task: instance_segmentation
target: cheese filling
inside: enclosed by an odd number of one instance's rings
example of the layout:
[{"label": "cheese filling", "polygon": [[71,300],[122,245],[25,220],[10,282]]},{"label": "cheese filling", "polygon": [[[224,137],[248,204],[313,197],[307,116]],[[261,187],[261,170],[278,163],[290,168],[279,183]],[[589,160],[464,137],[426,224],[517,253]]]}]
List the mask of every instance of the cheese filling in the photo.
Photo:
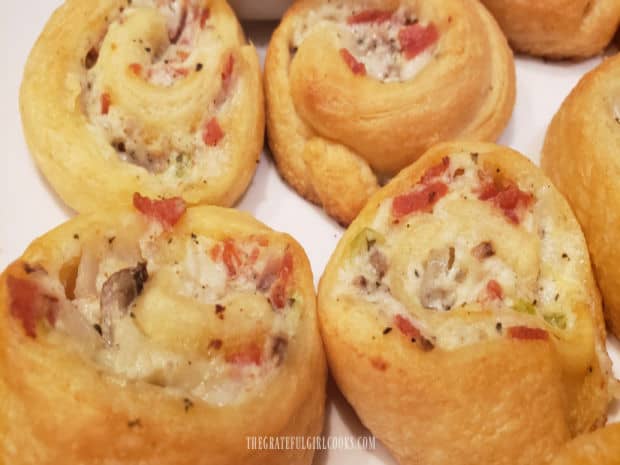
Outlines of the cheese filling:
[{"label": "cheese filling", "polygon": [[[504,176],[498,167],[479,165],[475,154],[454,154],[429,171],[410,192],[383,202],[371,224],[353,241],[339,275],[336,295],[372,303],[388,322],[386,326],[396,325],[406,334],[409,324],[432,344],[450,348],[503,334],[502,327],[521,326],[525,320],[529,326],[558,330],[570,329],[576,322],[568,303],[576,298],[587,299],[579,283],[578,266],[584,258],[580,256],[578,239],[558,228],[549,212],[547,186],[535,189],[533,185],[519,185]],[[445,316],[453,311],[471,320],[471,324],[465,325]],[[493,311],[497,317],[494,323],[476,316]]]},{"label": "cheese filling", "polygon": [[403,47],[402,30],[418,23],[426,28],[428,24],[422,24],[412,11],[403,7],[395,11],[364,10],[341,2],[326,4],[308,13],[295,30],[292,43],[294,50],[298,49],[308,35],[321,27],[335,28],[337,35],[343,48],[349,52],[356,61],[364,65],[366,75],[378,81],[386,83],[407,81],[413,78],[432,60],[437,48],[435,43],[430,44],[413,57],[408,57]]},{"label": "cheese filling", "polygon": [[[186,127],[174,124],[161,129],[153,112],[178,110],[169,105],[189,105],[186,101],[171,103],[164,94],[175,92],[183,99],[189,97],[178,90],[185,80],[205,73],[215,65],[207,62],[204,55],[220,56],[225,43],[210,21],[210,11],[198,0],[186,2],[178,0],[134,0],[115,17],[110,18],[107,31],[101,42],[92,47],[85,59],[85,67],[82,85],[82,104],[92,132],[110,144],[120,160],[144,168],[147,172],[159,175],[160,181],[178,191],[179,185],[192,185],[219,177],[232,163],[223,146],[226,134],[216,116],[232,106],[235,95],[233,91],[239,80],[234,72],[234,62],[214,72],[221,92]],[[127,110],[110,88],[110,79],[117,80],[125,73],[144,82],[143,94],[153,107]],[[121,53],[126,56],[125,69],[102,70],[106,59],[112,67],[120,66],[113,57]],[[163,99],[162,108],[154,103]],[[167,32],[161,34],[158,28]]]},{"label": "cheese filling", "polygon": [[32,275],[61,306],[53,326],[60,331],[48,333],[52,339],[68,334],[75,341],[81,353],[108,372],[126,381],[140,381],[161,386],[181,396],[192,396],[216,405],[235,403],[246,393],[258,389],[274,375],[287,357],[288,344],[294,337],[300,314],[301,298],[292,287],[292,256],[286,246],[270,242],[264,237],[219,240],[194,234],[186,237],[170,236],[157,224],[153,224],[138,243],[113,236],[100,239],[85,249],[76,266],[73,288],[69,290],[41,269]]}]

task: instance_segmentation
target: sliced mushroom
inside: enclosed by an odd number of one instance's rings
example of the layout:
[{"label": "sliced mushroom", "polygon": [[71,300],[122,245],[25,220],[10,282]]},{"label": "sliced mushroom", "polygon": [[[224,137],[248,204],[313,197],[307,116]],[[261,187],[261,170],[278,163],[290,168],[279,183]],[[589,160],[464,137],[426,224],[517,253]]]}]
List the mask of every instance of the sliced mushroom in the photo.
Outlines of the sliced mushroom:
[{"label": "sliced mushroom", "polygon": [[266,264],[263,270],[258,278],[257,289],[262,292],[269,290],[278,277],[278,274],[282,266],[282,261],[279,257],[278,259],[272,258]]},{"label": "sliced mushroom", "polygon": [[473,248],[471,252],[473,256],[480,260],[483,260],[492,256],[495,255],[495,250],[491,241],[484,241]]},{"label": "sliced mushroom", "polygon": [[368,283],[368,281],[366,277],[362,275],[357,275],[353,280],[353,285],[360,288],[364,290],[367,289]]},{"label": "sliced mushroom", "polygon": [[383,253],[376,249],[374,249],[370,256],[370,264],[375,270],[379,279],[382,279],[385,275],[388,269],[388,262],[386,257]]},{"label": "sliced mushroom", "polygon": [[92,47],[88,52],[85,57],[84,60],[84,65],[87,70],[88,70],[94,67],[98,60],[99,54],[99,52],[96,47]]},{"label": "sliced mushroom", "polygon": [[128,313],[128,308],[141,293],[144,285],[148,278],[148,274],[146,263],[142,262],[135,267],[123,269],[111,275],[102,286],[100,298],[102,336],[107,345],[112,345],[113,341],[113,331],[114,321],[123,317]]},{"label": "sliced mushroom", "polygon": [[426,308],[430,308],[448,311],[452,309],[456,300],[456,295],[448,289],[440,287],[432,287],[422,291],[420,297],[422,305]]},{"label": "sliced mushroom", "polygon": [[272,348],[272,354],[276,362],[277,366],[281,365],[285,357],[288,345],[288,341],[286,336],[278,336],[274,338]]},{"label": "sliced mushroom", "polygon": [[141,167],[152,173],[159,174],[166,170],[169,165],[168,155],[163,150],[158,152],[150,151],[143,147],[140,147],[127,141],[124,148],[125,152],[119,152],[122,159]]},{"label": "sliced mushroom", "polygon": [[454,305],[456,300],[456,280],[449,275],[454,265],[455,259],[455,252],[454,247],[446,247],[441,249],[433,249],[430,253],[423,270],[419,296],[421,304],[426,308],[449,311]]},{"label": "sliced mushroom", "polygon": [[188,14],[187,3],[186,1],[182,1],[180,5],[175,4],[179,2],[172,2],[170,5],[174,12],[174,15],[171,15],[168,21],[168,33],[169,39],[172,44],[176,44],[181,36],[185,28]]},{"label": "sliced mushroom", "polygon": [[432,340],[429,339],[421,335],[419,338],[419,342],[420,346],[424,352],[428,352],[433,350],[435,347],[435,345]]}]

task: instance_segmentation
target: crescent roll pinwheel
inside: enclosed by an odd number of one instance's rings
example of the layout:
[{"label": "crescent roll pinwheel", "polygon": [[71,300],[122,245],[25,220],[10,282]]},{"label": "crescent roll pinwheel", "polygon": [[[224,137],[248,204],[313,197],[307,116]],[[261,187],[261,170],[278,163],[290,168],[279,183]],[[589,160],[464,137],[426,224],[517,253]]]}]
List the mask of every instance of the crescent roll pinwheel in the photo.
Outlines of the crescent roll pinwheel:
[{"label": "crescent roll pinwheel", "polygon": [[228,206],[238,199],[251,181],[263,143],[264,125],[263,95],[258,57],[254,47],[246,43],[239,24],[225,0],[68,0],[52,16],[31,52],[24,73],[20,101],[24,131],[29,148],[41,170],[53,188],[68,205],[79,212],[92,212],[106,205],[128,202],[136,191],[152,197],[181,197],[190,204],[205,203]]},{"label": "crescent roll pinwheel", "polygon": [[166,465],[311,464],[313,451],[305,449],[269,450],[260,447],[272,436],[315,436],[323,427],[326,368],[315,311],[315,296],[309,263],[301,247],[285,234],[276,233],[245,214],[216,207],[185,207],[181,199],[154,200],[135,194],[133,209],[77,217],[35,241],[0,277],[0,407],[0,462],[15,465],[54,464],[149,464]]},{"label": "crescent roll pinwheel", "polygon": [[289,9],[273,36],[267,54],[265,69],[268,138],[280,173],[302,196],[324,207],[328,214],[344,224],[348,224],[383,180],[411,163],[434,143],[457,138],[492,140],[499,136],[511,114],[515,96],[514,64],[512,54],[501,31],[492,17],[476,0],[413,1],[403,0],[355,2],[351,1],[299,0]]},{"label": "crescent roll pinwheel", "polygon": [[582,226],[590,251],[598,284],[603,297],[605,314],[611,330],[616,336],[620,336],[620,270],[618,266],[620,251],[617,245],[620,240],[620,163],[618,156],[620,147],[620,55],[607,60],[584,77],[565,100],[549,127],[546,137],[541,160],[541,165],[560,191],[566,196]]},{"label": "crescent roll pinwheel", "polygon": [[601,52],[609,43],[617,30],[620,20],[620,3],[616,0],[522,0],[517,2],[508,0],[481,0],[495,17],[507,36],[511,45],[517,50],[525,53],[553,58],[585,58]]},{"label": "crescent roll pinwheel", "polygon": [[553,465],[618,465],[620,462],[620,424],[614,424],[598,430],[592,433],[583,435],[575,439],[566,445],[550,464]]},{"label": "crescent roll pinwheel", "polygon": [[319,285],[319,319],[330,366],[335,380],[364,423],[391,450],[401,464],[531,464],[550,458],[567,439],[604,423],[611,395],[610,362],[606,352],[600,300],[592,275],[585,241],[569,206],[538,168],[516,152],[493,144],[471,143],[448,143],[433,148],[374,195],[344,235],[328,265]]}]

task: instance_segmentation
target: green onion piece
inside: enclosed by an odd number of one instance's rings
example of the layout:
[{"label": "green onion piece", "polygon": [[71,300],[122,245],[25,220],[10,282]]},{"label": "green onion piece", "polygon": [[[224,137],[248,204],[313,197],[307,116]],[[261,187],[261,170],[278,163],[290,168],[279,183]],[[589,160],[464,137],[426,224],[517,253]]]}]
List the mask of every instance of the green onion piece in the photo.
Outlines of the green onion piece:
[{"label": "green onion piece", "polygon": [[370,228],[364,228],[355,238],[351,243],[349,250],[349,256],[357,256],[366,253],[377,244],[383,244],[385,240],[384,236],[378,232]]},{"label": "green onion piece", "polygon": [[547,314],[543,316],[547,323],[560,329],[566,329],[567,323],[566,315],[559,313],[550,313],[552,314]]},{"label": "green onion piece", "polygon": [[523,300],[518,300],[513,307],[513,311],[514,310],[520,313],[523,313],[531,315],[535,315],[536,313],[536,307],[530,302]]}]

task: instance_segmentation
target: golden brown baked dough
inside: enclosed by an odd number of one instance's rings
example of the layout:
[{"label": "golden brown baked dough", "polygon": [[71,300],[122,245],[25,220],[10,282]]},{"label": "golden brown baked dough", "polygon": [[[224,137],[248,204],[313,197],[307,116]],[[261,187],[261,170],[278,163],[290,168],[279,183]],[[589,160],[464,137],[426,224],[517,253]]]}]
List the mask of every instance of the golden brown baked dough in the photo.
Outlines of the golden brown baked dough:
[{"label": "golden brown baked dough", "polygon": [[106,205],[128,202],[135,191],[154,197],[182,196],[189,204],[207,203],[228,206],[234,203],[246,189],[253,175],[263,143],[264,125],[263,95],[258,58],[254,47],[246,43],[240,26],[225,0],[68,0],[52,16],[33,49],[26,65],[20,100],[24,130],[30,150],[43,173],[64,201],[78,212],[94,211]]},{"label": "golden brown baked dough", "polygon": [[506,34],[510,43],[516,50],[534,55],[556,58],[585,58],[601,52],[611,40],[618,27],[620,19],[620,3],[616,0],[523,0],[516,1],[505,0],[480,0],[491,11]]},{"label": "golden brown baked dough", "polygon": [[598,283],[603,297],[606,318],[613,333],[620,337],[620,272],[618,265],[620,258],[620,249],[617,245],[620,240],[620,214],[617,209],[620,204],[620,162],[617,157],[620,152],[620,55],[607,60],[584,77],[567,98],[553,119],[546,136],[541,162],[543,168],[558,188],[567,198],[580,222],[587,240]]},{"label": "golden brown baked dough", "polygon": [[549,459],[567,439],[604,423],[610,396],[610,362],[605,350],[605,335],[599,296],[592,275],[585,240],[568,205],[538,168],[516,152],[493,144],[452,143],[435,146],[373,196],[345,234],[328,265],[319,285],[318,308],[322,334],[333,376],[365,425],[390,449],[401,464],[530,464]]},{"label": "golden brown baked dough", "polygon": [[247,436],[295,435],[314,436],[323,429],[326,367],[315,312],[315,296],[309,263],[301,247],[289,236],[274,232],[245,214],[216,207],[192,207],[185,212],[181,199],[156,202],[137,196],[136,204],[146,215],[128,209],[78,217],[36,240],[0,277],[0,463],[15,465],[88,464],[151,464],[164,465],[231,464],[311,464],[312,450],[252,450]]},{"label": "golden brown baked dough", "polygon": [[302,196],[323,206],[329,214],[345,225],[353,219],[379,185],[377,177],[391,176],[416,159],[435,142],[458,138],[492,140],[499,136],[510,117],[515,97],[515,80],[512,54],[501,31],[491,16],[476,0],[417,1],[380,0],[351,1],[299,0],[291,7],[274,33],[268,49],[265,68],[268,138],[280,173]]},{"label": "golden brown baked dough", "polygon": [[565,448],[556,456],[551,465],[616,465],[620,464],[620,424],[614,424],[598,430],[592,433],[580,436],[567,444]]}]

